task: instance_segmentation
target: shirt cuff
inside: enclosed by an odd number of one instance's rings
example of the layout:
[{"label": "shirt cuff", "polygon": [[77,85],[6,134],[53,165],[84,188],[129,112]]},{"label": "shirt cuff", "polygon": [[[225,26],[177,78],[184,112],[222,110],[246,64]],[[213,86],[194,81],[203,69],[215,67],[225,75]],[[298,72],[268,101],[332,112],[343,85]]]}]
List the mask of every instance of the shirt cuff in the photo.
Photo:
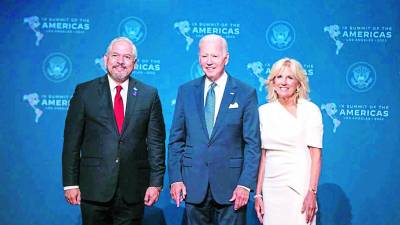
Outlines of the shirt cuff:
[{"label": "shirt cuff", "polygon": [[163,190],[161,186],[157,187],[153,186],[148,187],[151,188],[155,188],[160,192]]},{"label": "shirt cuff", "polygon": [[178,181],[173,183],[169,186],[173,187],[172,186],[180,183],[181,184],[185,184],[181,181]]},{"label": "shirt cuff", "polygon": [[251,191],[251,189],[247,187],[241,185],[237,185],[237,186],[242,188],[249,192]]},{"label": "shirt cuff", "polygon": [[65,190],[76,189],[80,187],[78,186],[65,186],[64,189]]}]

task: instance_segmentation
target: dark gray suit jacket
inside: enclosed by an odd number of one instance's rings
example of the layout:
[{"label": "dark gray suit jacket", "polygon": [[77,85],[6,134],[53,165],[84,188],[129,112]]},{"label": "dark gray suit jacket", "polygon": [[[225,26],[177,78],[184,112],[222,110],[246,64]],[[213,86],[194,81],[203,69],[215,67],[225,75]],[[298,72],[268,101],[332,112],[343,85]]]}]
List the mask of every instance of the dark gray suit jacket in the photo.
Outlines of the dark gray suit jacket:
[{"label": "dark gray suit jacket", "polygon": [[156,89],[134,79],[130,77],[124,122],[121,136],[118,132],[113,110],[112,101],[107,75],[78,85],[71,100],[65,123],[63,152],[62,157],[63,186],[79,185],[82,199],[91,201],[104,202],[111,200],[118,185],[124,200],[129,203],[142,202],[148,186],[161,187],[163,183],[163,177],[165,170],[165,128],[159,96]]}]

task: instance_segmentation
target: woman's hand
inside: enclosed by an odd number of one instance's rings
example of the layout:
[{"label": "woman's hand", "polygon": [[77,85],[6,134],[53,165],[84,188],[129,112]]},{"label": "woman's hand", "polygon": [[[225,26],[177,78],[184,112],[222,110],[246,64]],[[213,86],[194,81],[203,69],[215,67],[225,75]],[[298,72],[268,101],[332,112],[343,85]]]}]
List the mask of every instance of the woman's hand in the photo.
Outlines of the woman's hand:
[{"label": "woman's hand", "polygon": [[304,214],[305,211],[306,224],[311,223],[313,219],[316,212],[316,194],[311,191],[308,191],[303,203],[303,205],[301,213]]},{"label": "woman's hand", "polygon": [[256,211],[257,215],[258,218],[261,224],[263,223],[264,209],[264,205],[262,197],[256,197],[254,200],[255,204],[254,207]]}]

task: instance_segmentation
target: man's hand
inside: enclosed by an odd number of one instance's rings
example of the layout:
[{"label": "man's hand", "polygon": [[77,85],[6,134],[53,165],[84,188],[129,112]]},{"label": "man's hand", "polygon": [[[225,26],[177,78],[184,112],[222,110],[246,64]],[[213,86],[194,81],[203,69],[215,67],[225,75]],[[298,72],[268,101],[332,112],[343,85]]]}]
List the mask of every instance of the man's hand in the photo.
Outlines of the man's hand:
[{"label": "man's hand", "polygon": [[79,188],[74,188],[72,189],[64,190],[64,195],[67,202],[72,205],[79,205],[81,201],[81,193]]},{"label": "man's hand", "polygon": [[231,198],[229,201],[234,201],[234,210],[236,210],[240,209],[240,208],[248,203],[249,195],[249,191],[241,187],[237,186],[235,189]]},{"label": "man's hand", "polygon": [[144,204],[147,206],[151,206],[156,202],[158,201],[160,190],[161,192],[161,189],[157,187],[148,187],[145,194],[144,200]]},{"label": "man's hand", "polygon": [[176,182],[171,185],[171,187],[170,194],[172,199],[176,202],[177,207],[179,207],[181,202],[186,198],[186,188],[183,182]]}]

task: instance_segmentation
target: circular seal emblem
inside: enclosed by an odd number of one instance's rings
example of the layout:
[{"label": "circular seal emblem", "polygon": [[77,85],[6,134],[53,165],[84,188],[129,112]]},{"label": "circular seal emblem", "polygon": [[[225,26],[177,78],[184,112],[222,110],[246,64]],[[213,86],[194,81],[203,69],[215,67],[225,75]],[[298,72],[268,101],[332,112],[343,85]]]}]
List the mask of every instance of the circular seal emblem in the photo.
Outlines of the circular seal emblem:
[{"label": "circular seal emblem", "polygon": [[204,74],[203,70],[202,70],[201,66],[198,62],[197,60],[192,63],[190,71],[191,79],[195,79],[203,76]]},{"label": "circular seal emblem", "polygon": [[368,63],[364,62],[356,62],[349,67],[347,71],[346,78],[347,83],[349,87],[353,90],[357,92],[365,92],[369,90],[375,85],[376,79],[376,72],[373,66]]},{"label": "circular seal emblem", "polygon": [[61,82],[65,80],[70,76],[72,69],[72,65],[71,61],[68,56],[62,53],[56,52],[57,53],[52,53],[45,58],[42,65],[42,70],[46,78],[51,81],[55,83],[57,83]]},{"label": "circular seal emblem", "polygon": [[291,47],[295,40],[295,31],[292,25],[289,23],[285,21],[276,21],[269,26],[266,31],[266,39],[268,44],[271,48],[275,50],[282,51],[287,49]]},{"label": "circular seal emblem", "polygon": [[145,40],[147,33],[147,28],[145,24],[140,18],[136,17],[127,17],[121,21],[118,28],[120,36],[123,36],[128,38],[136,45],[140,44],[141,43]]}]

